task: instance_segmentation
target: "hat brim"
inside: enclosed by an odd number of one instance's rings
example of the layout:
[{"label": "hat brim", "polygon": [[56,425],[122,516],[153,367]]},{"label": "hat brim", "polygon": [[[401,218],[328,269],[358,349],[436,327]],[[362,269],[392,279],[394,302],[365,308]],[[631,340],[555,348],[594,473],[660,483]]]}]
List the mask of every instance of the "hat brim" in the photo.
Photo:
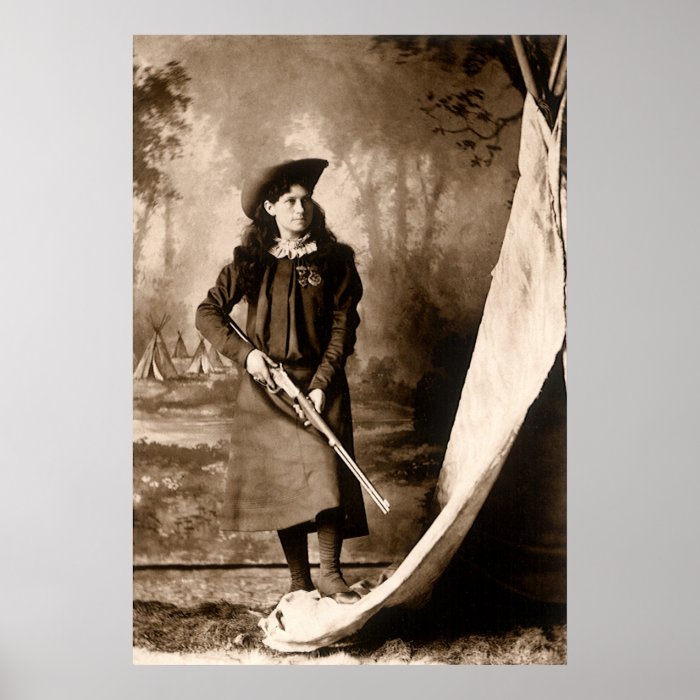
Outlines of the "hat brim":
[{"label": "hat brim", "polygon": [[248,177],[244,184],[241,196],[241,203],[244,213],[252,220],[255,216],[255,212],[270,185],[279,180],[283,179],[293,184],[295,180],[308,185],[309,189],[313,190],[321,175],[329,163],[326,159],[308,158],[307,159],[289,160],[261,170]]}]

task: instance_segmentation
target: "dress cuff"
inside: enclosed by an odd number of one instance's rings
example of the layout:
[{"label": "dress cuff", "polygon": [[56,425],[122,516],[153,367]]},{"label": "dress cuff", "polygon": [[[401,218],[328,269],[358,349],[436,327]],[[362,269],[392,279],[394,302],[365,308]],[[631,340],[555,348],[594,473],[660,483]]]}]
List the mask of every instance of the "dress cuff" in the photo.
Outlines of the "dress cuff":
[{"label": "dress cuff", "polygon": [[317,372],[312,379],[309,385],[308,391],[315,389],[321,389],[324,393],[328,394],[328,387],[330,384],[330,378],[323,375]]}]

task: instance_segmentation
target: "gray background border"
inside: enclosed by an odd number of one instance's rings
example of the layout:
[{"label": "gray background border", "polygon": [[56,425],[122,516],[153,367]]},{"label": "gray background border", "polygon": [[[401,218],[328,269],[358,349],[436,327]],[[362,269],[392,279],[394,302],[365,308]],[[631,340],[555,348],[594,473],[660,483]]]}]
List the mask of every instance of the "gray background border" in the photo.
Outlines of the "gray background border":
[{"label": "gray background border", "polygon": [[[696,660],[698,619],[697,458],[692,458],[698,413],[697,226],[695,216],[698,152],[697,42],[698,4],[690,2],[487,2],[475,8],[447,2],[357,2],[333,5],[298,1],[266,3],[198,2],[186,7],[167,2],[4,2],[0,17],[3,34],[0,48],[3,270],[0,283],[4,299],[0,440],[4,479],[0,515],[3,549],[0,606],[0,698],[122,698],[374,696],[617,698],[694,698],[700,683]],[[264,33],[506,33],[569,34],[569,174],[570,584],[569,665],[561,668],[294,668],[132,667],[130,643],[131,351],[131,217],[130,162],[131,38],[133,34]]]}]

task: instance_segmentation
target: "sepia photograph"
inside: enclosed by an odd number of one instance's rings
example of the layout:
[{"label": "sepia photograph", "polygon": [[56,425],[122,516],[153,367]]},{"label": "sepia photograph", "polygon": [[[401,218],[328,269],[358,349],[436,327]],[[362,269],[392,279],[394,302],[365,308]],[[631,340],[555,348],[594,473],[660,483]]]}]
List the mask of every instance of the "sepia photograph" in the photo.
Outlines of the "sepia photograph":
[{"label": "sepia photograph", "polygon": [[567,656],[567,35],[401,35],[134,35],[133,46],[133,664],[366,665],[565,665]]}]

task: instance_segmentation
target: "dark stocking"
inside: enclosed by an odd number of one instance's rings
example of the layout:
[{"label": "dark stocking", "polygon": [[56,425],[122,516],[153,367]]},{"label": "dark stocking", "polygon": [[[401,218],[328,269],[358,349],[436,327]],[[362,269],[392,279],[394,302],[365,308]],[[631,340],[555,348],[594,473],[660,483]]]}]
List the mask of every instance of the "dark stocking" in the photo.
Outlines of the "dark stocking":
[{"label": "dark stocking", "polygon": [[314,590],[309,568],[307,534],[305,528],[298,526],[294,526],[277,532],[290,570],[291,578],[290,592],[299,590],[310,591]]},{"label": "dark stocking", "polygon": [[349,588],[342,576],[340,568],[340,554],[342,546],[342,512],[339,508],[320,512],[316,519],[318,534],[320,565],[320,574],[317,583],[317,587],[322,596],[333,596],[338,602],[355,602],[360,596]]}]

